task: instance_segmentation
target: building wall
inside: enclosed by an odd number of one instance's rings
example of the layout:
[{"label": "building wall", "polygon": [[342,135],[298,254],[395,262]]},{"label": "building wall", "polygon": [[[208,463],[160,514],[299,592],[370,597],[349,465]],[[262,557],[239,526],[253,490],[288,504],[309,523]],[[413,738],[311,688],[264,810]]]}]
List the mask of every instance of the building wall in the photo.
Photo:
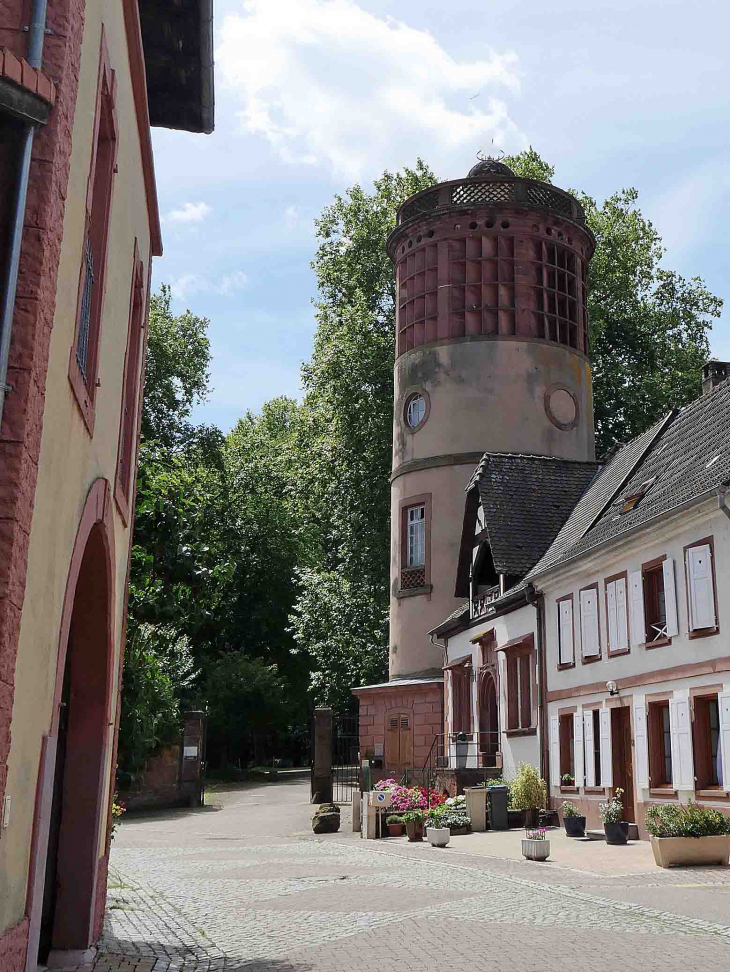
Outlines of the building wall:
[{"label": "building wall", "polygon": [[[534,606],[528,605],[490,621],[477,624],[448,639],[447,646],[448,663],[470,654],[475,672],[481,664],[481,647],[472,640],[494,633],[497,649],[514,639],[532,634],[537,642],[536,612]],[[503,652],[497,651],[499,670],[498,700],[499,710],[500,748],[503,760],[502,776],[509,780],[516,778],[519,762],[525,762],[539,769],[541,737],[540,727],[538,718],[535,735],[509,735],[507,731],[507,692],[506,661]],[[472,718],[475,729],[479,727],[479,699],[475,684],[472,694]],[[446,731],[453,731],[450,720],[449,683],[447,678],[445,685]],[[539,673],[535,672],[535,684],[539,679]]]},{"label": "building wall", "polygon": [[[666,801],[666,797],[638,784],[634,707],[661,696],[690,700],[703,687],[730,692],[730,611],[728,601],[730,570],[730,522],[718,509],[714,499],[647,529],[631,537],[534,582],[545,594],[548,725],[562,713],[581,712],[587,708],[629,708],[635,811],[642,836],[646,835],[643,823],[646,806]],[[629,652],[608,658],[605,579],[625,570],[628,574],[641,568],[642,564],[663,556],[674,559],[679,632],[669,643],[657,647],[631,646]],[[711,536],[714,543],[714,561],[719,630],[715,634],[690,638],[684,546]],[[601,659],[588,662],[582,660],[578,600],[579,589],[598,581]],[[558,670],[557,599],[572,593],[574,598],[575,666]],[[610,793],[598,786],[587,792],[583,780],[576,780],[577,787],[566,788],[557,785],[554,769],[551,775],[551,793],[558,804],[568,799],[583,806],[590,825],[599,826],[598,803]],[[692,800],[730,811],[728,792],[708,798],[693,790],[679,790],[669,799]],[[616,681],[619,694],[611,698],[605,684],[610,680]],[[725,789],[730,791],[730,779],[724,781]]]},{"label": "building wall", "polygon": [[[385,728],[389,714],[396,711],[410,714],[413,731],[413,768],[416,780],[428,756],[435,736],[443,731],[443,683],[435,682],[412,686],[400,686],[395,682],[390,686],[376,689],[356,690],[360,703],[360,751],[362,759],[373,759],[377,750],[383,755],[385,746]],[[383,771],[373,770],[373,782],[390,775],[384,758]]]},{"label": "building wall", "polygon": [[[16,666],[11,748],[8,763],[7,793],[12,797],[11,823],[0,840],[0,868],[5,884],[0,900],[0,933],[22,919],[25,911],[33,825],[42,737],[51,731],[62,611],[70,562],[80,518],[91,486],[100,476],[115,487],[123,373],[127,341],[135,238],[145,268],[150,262],[150,225],[122,5],[112,0],[98,0],[85,9],[77,97],[72,113],[72,144],[67,190],[59,214],[63,229],[57,284],[49,299],[52,322],[47,374],[40,377],[43,392],[42,435],[27,557],[27,575]],[[84,234],[85,209],[94,120],[102,24],[117,85],[118,173],[115,179],[110,223],[106,291],[100,339],[99,385],[93,438],[87,430],[68,380],[69,351],[73,345]],[[116,506],[112,511],[115,555],[113,605],[114,646],[112,699],[116,698],[130,533]],[[110,727],[106,750],[106,780],[111,783],[114,731]],[[103,872],[106,834],[100,828],[97,851]],[[24,257],[38,241],[32,232],[26,239]]]}]

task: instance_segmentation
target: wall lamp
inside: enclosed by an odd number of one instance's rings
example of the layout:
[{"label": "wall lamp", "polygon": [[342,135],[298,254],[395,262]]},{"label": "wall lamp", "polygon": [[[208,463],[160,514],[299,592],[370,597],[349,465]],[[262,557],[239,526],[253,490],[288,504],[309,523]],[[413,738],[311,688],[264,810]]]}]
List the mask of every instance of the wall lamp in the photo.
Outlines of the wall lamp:
[{"label": "wall lamp", "polygon": [[608,680],[606,684],[606,689],[610,696],[616,696],[620,693],[616,682],[612,680]]}]

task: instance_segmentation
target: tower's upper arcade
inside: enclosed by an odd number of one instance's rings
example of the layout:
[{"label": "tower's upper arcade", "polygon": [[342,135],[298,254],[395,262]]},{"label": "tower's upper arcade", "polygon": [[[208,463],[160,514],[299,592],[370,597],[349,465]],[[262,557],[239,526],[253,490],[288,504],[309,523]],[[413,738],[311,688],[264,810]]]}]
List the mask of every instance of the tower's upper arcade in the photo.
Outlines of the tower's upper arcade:
[{"label": "tower's upper arcade", "polygon": [[445,182],[411,196],[398,211],[397,226],[388,239],[388,252],[396,267],[397,291],[397,356],[420,346],[462,338],[477,337],[542,341],[565,346],[585,356],[588,351],[586,296],[587,267],[595,247],[595,239],[586,225],[583,207],[572,195],[547,183],[515,176],[508,166],[495,159],[483,159],[471,169],[466,179]]}]

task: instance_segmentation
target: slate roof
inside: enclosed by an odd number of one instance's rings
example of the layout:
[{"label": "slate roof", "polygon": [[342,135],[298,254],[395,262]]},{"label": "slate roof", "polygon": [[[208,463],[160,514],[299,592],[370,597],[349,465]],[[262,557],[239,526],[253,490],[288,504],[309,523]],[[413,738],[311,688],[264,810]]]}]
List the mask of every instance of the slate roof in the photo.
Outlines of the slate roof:
[{"label": "slate roof", "polygon": [[[598,476],[548,550],[528,575],[529,580],[602,544],[619,539],[628,532],[646,525],[657,517],[686,505],[730,483],[730,378],[716,387],[711,394],[702,397],[680,411],[671,412],[648,431],[621,448]],[[642,485],[651,481],[644,495],[629,513],[620,512],[626,497],[634,495]]]},{"label": "slate roof", "polygon": [[477,487],[483,510],[496,572],[522,577],[539,561],[563,526],[600,467],[594,462],[580,462],[541,456],[499,453],[485,453],[467,488]]}]

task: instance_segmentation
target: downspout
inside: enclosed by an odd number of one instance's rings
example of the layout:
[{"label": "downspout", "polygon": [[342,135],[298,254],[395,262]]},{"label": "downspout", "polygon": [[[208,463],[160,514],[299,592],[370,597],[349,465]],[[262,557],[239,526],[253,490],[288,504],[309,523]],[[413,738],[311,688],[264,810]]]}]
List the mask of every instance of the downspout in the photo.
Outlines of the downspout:
[{"label": "downspout", "polygon": [[547,781],[550,777],[548,729],[546,700],[547,674],[547,669],[545,653],[545,624],[544,595],[538,593],[531,583],[527,588],[527,599],[536,609],[536,624],[537,638],[536,645],[538,672],[537,702],[540,737],[540,777]]},{"label": "downspout", "polygon": [[439,642],[432,632],[429,635],[431,645],[435,647],[441,648],[443,653],[443,665],[445,666],[448,661],[448,641],[445,641],[443,644]]},{"label": "downspout", "polygon": [[[5,285],[0,312],[0,428],[1,430],[6,392],[13,389],[7,383],[7,376],[16,294],[32,152],[36,125],[29,123],[25,127],[22,138],[16,196],[10,218],[11,231],[5,278]],[[47,0],[33,0],[27,53],[27,60],[31,67],[41,69],[47,10]]]}]

